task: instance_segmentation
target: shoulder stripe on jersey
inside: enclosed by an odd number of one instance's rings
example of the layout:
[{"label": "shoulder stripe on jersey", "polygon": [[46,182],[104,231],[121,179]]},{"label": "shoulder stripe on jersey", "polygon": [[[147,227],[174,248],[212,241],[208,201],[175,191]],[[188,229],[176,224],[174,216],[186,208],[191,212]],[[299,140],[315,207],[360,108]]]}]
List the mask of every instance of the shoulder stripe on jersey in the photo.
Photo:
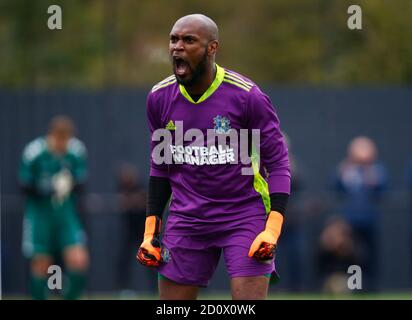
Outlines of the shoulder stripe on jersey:
[{"label": "shoulder stripe on jersey", "polygon": [[168,77],[159,82],[153,86],[153,88],[157,87],[161,85],[174,79],[175,79],[175,75],[172,75]]},{"label": "shoulder stripe on jersey", "polygon": [[245,82],[241,81],[234,77],[228,74],[225,74],[225,77],[230,80],[234,81],[243,85],[249,88],[250,88],[254,85],[250,85]]},{"label": "shoulder stripe on jersey", "polygon": [[154,92],[160,89],[168,86],[172,84],[176,83],[176,79],[174,79],[169,82],[164,83],[160,85],[158,85],[154,87],[153,87],[151,92]]},{"label": "shoulder stripe on jersey", "polygon": [[175,75],[171,75],[166,78],[157,83],[157,84],[154,86],[159,85],[168,81],[175,78]]},{"label": "shoulder stripe on jersey", "polygon": [[72,138],[69,140],[68,149],[68,150],[78,157],[86,157],[87,153],[87,151],[85,145],[84,146],[83,142],[76,138]]},{"label": "shoulder stripe on jersey", "polygon": [[225,69],[225,73],[230,75],[236,78],[241,81],[242,81],[250,86],[253,86],[253,83],[249,82],[246,80],[242,78],[238,75],[230,71],[226,70]]},{"label": "shoulder stripe on jersey", "polygon": [[153,88],[155,88],[164,84],[165,83],[166,83],[176,78],[173,77],[175,76],[170,76],[172,77],[169,77],[154,85]]},{"label": "shoulder stripe on jersey", "polygon": [[223,80],[223,82],[226,82],[234,85],[246,91],[250,91],[250,87],[248,87],[238,82],[233,81],[225,77]]},{"label": "shoulder stripe on jersey", "polygon": [[31,161],[41,154],[46,148],[46,144],[44,138],[37,138],[26,146],[23,152],[23,155],[24,161]]}]

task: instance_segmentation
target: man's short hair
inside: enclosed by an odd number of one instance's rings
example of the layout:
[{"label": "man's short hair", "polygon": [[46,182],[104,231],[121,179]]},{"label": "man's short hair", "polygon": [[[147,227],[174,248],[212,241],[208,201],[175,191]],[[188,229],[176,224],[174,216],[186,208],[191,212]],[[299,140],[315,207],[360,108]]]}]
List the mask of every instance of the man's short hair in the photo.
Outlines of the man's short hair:
[{"label": "man's short hair", "polygon": [[75,134],[75,127],[73,122],[70,117],[63,115],[59,115],[54,117],[53,117],[49,125],[49,133],[54,134],[71,136]]}]

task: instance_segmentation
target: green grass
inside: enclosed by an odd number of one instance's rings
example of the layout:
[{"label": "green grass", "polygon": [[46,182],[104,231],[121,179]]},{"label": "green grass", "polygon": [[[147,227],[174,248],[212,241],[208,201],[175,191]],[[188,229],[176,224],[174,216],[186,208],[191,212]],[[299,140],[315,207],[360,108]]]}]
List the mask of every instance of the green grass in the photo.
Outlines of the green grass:
[{"label": "green grass", "polygon": [[[335,295],[316,293],[305,293],[301,294],[293,293],[285,293],[269,294],[268,300],[412,300],[412,292],[392,292],[390,293],[383,293],[371,294],[363,293],[340,295]],[[103,294],[98,294],[96,295],[85,296],[84,299],[97,300],[116,300],[120,299],[127,300],[157,300],[159,296],[153,295],[138,295],[125,297],[112,294],[107,295]],[[207,293],[201,293],[198,300],[231,300],[230,294],[220,293]],[[12,299],[13,300],[30,299],[26,296],[3,296],[3,299],[8,300]],[[57,296],[53,299],[59,299]]]},{"label": "green grass", "polygon": [[[367,293],[345,294],[336,295],[317,293],[305,293],[301,294],[295,293],[288,293],[268,294],[268,300],[412,300],[412,292],[408,292],[406,293],[387,293],[373,294]],[[223,300],[230,300],[231,298],[229,294],[205,294],[200,296],[200,299]]]}]

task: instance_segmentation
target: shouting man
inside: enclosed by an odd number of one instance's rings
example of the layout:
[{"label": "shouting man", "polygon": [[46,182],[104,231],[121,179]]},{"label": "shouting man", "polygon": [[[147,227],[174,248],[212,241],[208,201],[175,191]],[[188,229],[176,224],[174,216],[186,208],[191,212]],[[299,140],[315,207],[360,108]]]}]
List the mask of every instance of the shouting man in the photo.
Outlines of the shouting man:
[{"label": "shouting man", "polygon": [[[136,257],[142,264],[158,268],[160,299],[196,299],[199,287],[207,286],[215,270],[222,252],[231,281],[232,299],[266,299],[271,274],[275,271],[274,252],[280,234],[290,190],[290,170],[287,148],[281,132],[278,118],[268,97],[250,80],[215,63],[215,57],[219,46],[217,25],[209,18],[198,13],[179,18],[170,32],[169,51],[174,74],[155,85],[148,96],[147,105],[148,121],[152,136],[151,149],[151,163],[147,214],[144,238]],[[161,229],[162,214],[170,197],[170,213],[161,242],[159,237]],[[237,137],[254,137],[258,131],[258,143],[249,140],[246,144],[238,143]],[[246,153],[251,158],[249,162],[237,158]],[[159,152],[159,146],[164,146],[163,151]]]}]

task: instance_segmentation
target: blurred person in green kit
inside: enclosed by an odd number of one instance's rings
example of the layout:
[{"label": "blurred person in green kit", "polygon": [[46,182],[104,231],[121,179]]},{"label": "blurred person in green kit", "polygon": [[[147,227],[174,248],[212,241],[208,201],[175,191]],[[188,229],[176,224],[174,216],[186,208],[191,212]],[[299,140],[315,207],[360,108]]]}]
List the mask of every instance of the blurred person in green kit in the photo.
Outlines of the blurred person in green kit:
[{"label": "blurred person in green kit", "polygon": [[65,116],[57,116],[51,120],[47,135],[34,140],[27,145],[23,152],[19,173],[19,182],[26,195],[26,202],[23,226],[23,238],[22,247],[24,256],[30,260],[31,288],[32,299],[47,299],[49,291],[48,287],[49,267],[59,258],[64,264],[64,272],[65,276],[62,281],[61,290],[64,299],[78,299],[81,295],[85,285],[85,276],[89,263],[85,234],[78,215],[77,204],[79,196],[83,189],[87,178],[86,149],[82,142],[74,137],[75,129],[72,120]]}]

